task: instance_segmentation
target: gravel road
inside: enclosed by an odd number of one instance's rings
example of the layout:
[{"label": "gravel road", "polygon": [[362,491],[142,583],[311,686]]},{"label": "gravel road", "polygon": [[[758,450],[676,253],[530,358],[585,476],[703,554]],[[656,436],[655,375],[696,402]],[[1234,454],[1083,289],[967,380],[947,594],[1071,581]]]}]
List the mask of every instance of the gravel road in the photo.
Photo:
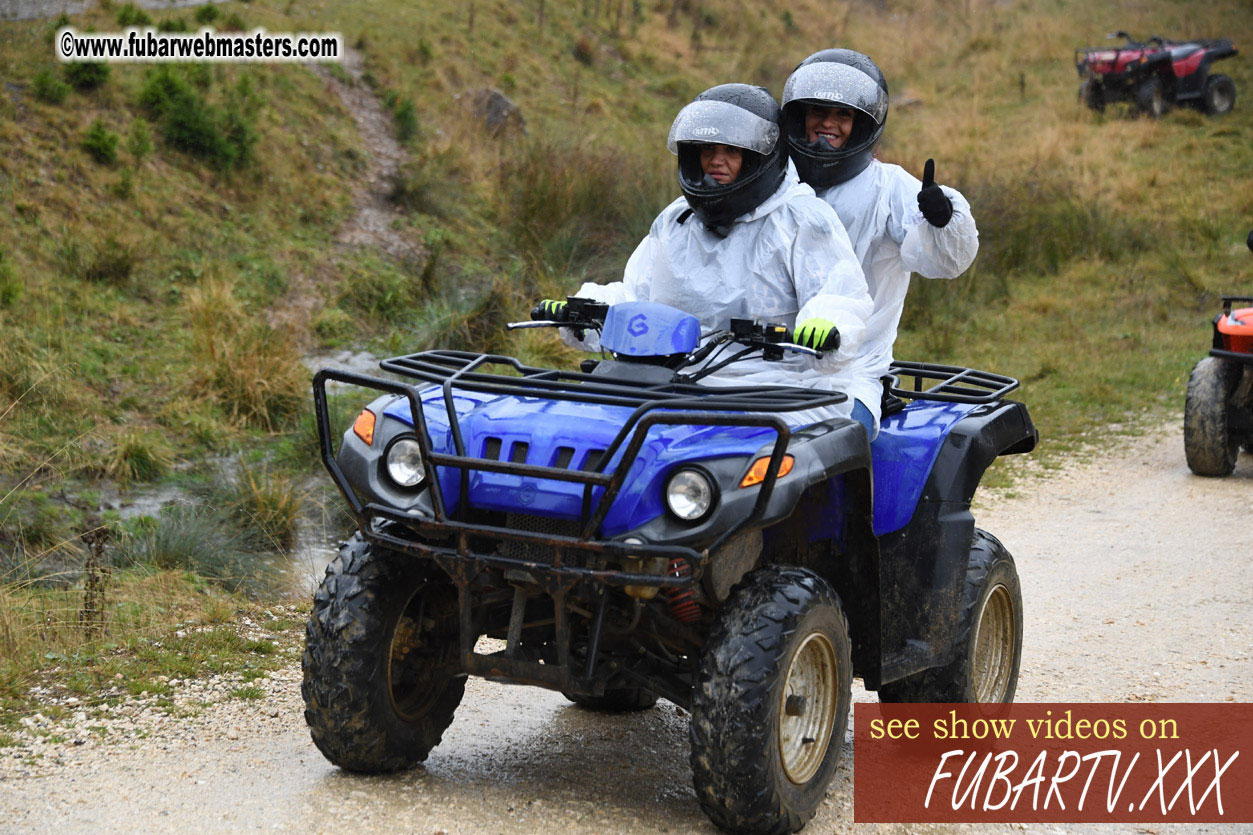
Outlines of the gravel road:
[{"label": "gravel road", "polygon": [[[263,681],[264,699],[243,701],[227,697],[237,682],[213,680],[179,684],[178,702],[207,705],[192,719],[174,719],[139,702],[121,707],[107,720],[80,716],[23,748],[0,749],[0,830],[17,832],[238,831],[477,833],[715,832],[696,806],[686,759],[686,721],[683,712],[668,704],[624,718],[595,715],[573,708],[557,693],[471,681],[456,720],[424,767],[392,777],[351,777],[330,766],[311,744],[301,715],[298,660]],[[1184,466],[1180,428],[1175,423],[1141,437],[1113,442],[1106,452],[1046,472],[1035,470],[1006,493],[979,497],[979,524],[997,534],[1018,559],[1026,605],[1024,660],[1018,695],[1019,701],[1253,701],[1253,591],[1246,579],[1253,553],[1240,538],[1253,514],[1253,456],[1243,456],[1234,477],[1217,481],[1192,477]],[[826,803],[807,833],[845,831],[852,823],[852,753],[849,747]],[[1022,827],[883,827],[892,832],[1021,831]],[[103,738],[86,726],[108,727]]]}]

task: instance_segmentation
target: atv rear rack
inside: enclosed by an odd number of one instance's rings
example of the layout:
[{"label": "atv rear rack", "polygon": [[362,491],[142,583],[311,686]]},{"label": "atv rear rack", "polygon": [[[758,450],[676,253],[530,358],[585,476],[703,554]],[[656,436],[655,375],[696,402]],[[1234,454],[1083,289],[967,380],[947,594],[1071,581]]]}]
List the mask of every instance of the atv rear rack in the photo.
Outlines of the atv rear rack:
[{"label": "atv rear rack", "polygon": [[[894,361],[889,369],[889,375],[892,379],[889,392],[897,397],[912,400],[926,400],[959,403],[982,404],[999,400],[1019,386],[1019,381],[1011,377],[965,367],[898,361]],[[906,379],[913,379],[912,387],[906,387],[901,384]]]}]

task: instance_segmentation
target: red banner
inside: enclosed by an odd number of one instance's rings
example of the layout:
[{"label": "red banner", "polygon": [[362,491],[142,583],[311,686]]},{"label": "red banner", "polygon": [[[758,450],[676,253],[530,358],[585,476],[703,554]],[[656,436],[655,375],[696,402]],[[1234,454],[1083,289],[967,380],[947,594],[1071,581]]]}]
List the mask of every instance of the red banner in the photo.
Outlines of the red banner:
[{"label": "red banner", "polygon": [[855,821],[860,822],[1108,822],[1175,823],[1253,822],[1253,704],[1060,704],[964,705],[856,703],[855,708]]}]

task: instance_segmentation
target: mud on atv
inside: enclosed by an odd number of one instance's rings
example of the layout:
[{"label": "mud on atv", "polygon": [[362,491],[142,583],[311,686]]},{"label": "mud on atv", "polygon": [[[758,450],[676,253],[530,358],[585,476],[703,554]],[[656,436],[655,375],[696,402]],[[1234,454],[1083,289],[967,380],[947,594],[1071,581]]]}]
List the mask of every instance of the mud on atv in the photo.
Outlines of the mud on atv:
[{"label": "mud on atv", "polygon": [[1238,53],[1229,39],[1175,41],[1153,36],[1145,42],[1134,41],[1127,33],[1120,31],[1106,37],[1125,39],[1126,43],[1120,48],[1092,47],[1076,49],[1075,64],[1080,77],[1079,100],[1091,109],[1101,112],[1109,102],[1131,102],[1139,111],[1158,119],[1174,105],[1194,106],[1211,115],[1223,114],[1233,109],[1236,98],[1235,84],[1229,76],[1211,73],[1210,65],[1215,61],[1234,56]]},{"label": "mud on atv", "polygon": [[[886,701],[1010,701],[1016,688],[1022,635],[1021,593],[1013,559],[996,538],[976,528],[969,504],[983,472],[998,455],[1029,452],[1038,438],[1024,405],[1003,398],[1018,382],[974,369],[896,363],[881,433],[872,445],[862,425],[842,417],[791,427],[786,415],[844,402],[845,394],[781,387],[699,385],[711,371],[750,356],[777,359],[799,350],[785,327],[740,320],[702,340],[697,319],[662,305],[638,302],[607,307],[572,297],[565,319],[516,325],[600,330],[606,359],[585,362],[581,372],[527,367],[510,357],[432,350],[381,362],[398,380],[323,369],[313,383],[323,460],[360,524],[327,571],[308,620],[303,690],[313,741],[332,763],[356,772],[391,771],[423,761],[452,721],[467,675],[561,691],[580,706],[607,711],[644,710],[663,697],[689,711],[692,777],[702,809],[729,832],[796,832],[814,815],[832,778],[845,737],[854,675]],[[335,381],[379,390],[335,449],[328,415],[327,385]]]},{"label": "mud on atv", "polygon": [[[1198,362],[1190,374],[1185,400],[1184,423],[1185,456],[1189,467],[1195,474],[1205,476],[1225,476],[1234,471],[1241,446],[1247,452],[1253,452],[1253,296],[1222,296],[1222,313],[1214,317],[1212,345],[1209,355]],[[1248,236],[1248,247],[1253,251],[1253,231]]]}]

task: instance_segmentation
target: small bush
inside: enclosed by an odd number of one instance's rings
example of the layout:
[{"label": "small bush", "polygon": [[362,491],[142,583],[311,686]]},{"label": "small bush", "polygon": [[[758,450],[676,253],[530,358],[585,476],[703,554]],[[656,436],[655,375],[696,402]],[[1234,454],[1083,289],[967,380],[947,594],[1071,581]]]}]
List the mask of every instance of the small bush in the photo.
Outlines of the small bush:
[{"label": "small bush", "polygon": [[70,93],[70,86],[63,81],[49,68],[44,68],[33,78],[33,85],[35,96],[39,101],[50,104],[62,104]]},{"label": "small bush", "polygon": [[[501,165],[501,226],[512,236],[514,248],[534,270],[604,278],[619,273],[623,260],[646,233],[656,213],[670,201],[671,181],[666,172],[626,151],[610,146],[540,140],[521,144]],[[643,177],[619,177],[608,172],[626,170],[651,173]]]},{"label": "small bush", "polygon": [[395,125],[397,138],[401,143],[407,143],[416,136],[418,127],[417,113],[413,102],[408,98],[403,98],[397,102],[393,110],[393,117]]},{"label": "small bush", "polygon": [[132,3],[127,3],[116,13],[116,19],[119,26],[124,28],[129,27],[139,27],[150,26],[152,23],[152,18],[143,10],[137,7]]},{"label": "small bush", "polygon": [[15,270],[2,251],[0,251],[0,308],[10,308],[20,297],[24,289],[24,283],[19,280]]},{"label": "small bush", "polygon": [[110,189],[116,197],[123,200],[130,199],[134,194],[134,172],[129,168],[124,168],[121,172],[118,180]]},{"label": "small bush", "polygon": [[148,122],[141,118],[137,118],[132,121],[127,142],[127,149],[137,161],[141,161],[152,153],[154,147],[151,130]]},{"label": "small bush", "polygon": [[128,428],[121,431],[111,441],[109,451],[102,468],[104,475],[123,484],[153,481],[167,474],[172,467],[174,458],[169,446],[155,429]]},{"label": "small bush", "polygon": [[90,282],[116,285],[122,285],[130,279],[139,260],[136,248],[111,236],[96,245],[82,245],[74,239],[69,239],[62,245],[59,256],[63,266],[69,274]]},{"label": "small bush", "polygon": [[593,66],[595,55],[594,46],[589,37],[583,35],[575,42],[572,52],[575,58],[581,63],[587,66]]},{"label": "small bush", "polygon": [[222,31],[234,32],[245,31],[246,25],[241,15],[236,12],[232,12],[224,20],[221,27]]},{"label": "small bush", "polygon": [[185,20],[181,18],[175,17],[162,20],[158,23],[157,28],[159,32],[172,33],[184,33],[188,32],[188,26]]},{"label": "small bush", "polygon": [[5,414],[17,404],[42,411],[49,411],[62,405],[68,399],[69,389],[70,365],[44,346],[37,344],[24,330],[0,328],[0,415]]},{"label": "small bush", "polygon": [[230,590],[265,587],[272,578],[272,568],[249,549],[246,538],[227,517],[206,507],[190,505],[171,505],[163,508],[155,523],[122,538],[113,560],[122,567],[142,566],[165,570],[185,570],[194,572]]},{"label": "small bush", "polygon": [[211,488],[209,498],[219,510],[231,516],[253,549],[288,552],[295,545],[302,503],[302,494],[293,480],[270,473],[265,466],[255,467],[240,459],[235,475],[219,482]]},{"label": "small bush", "polygon": [[293,423],[308,394],[309,374],[301,363],[299,353],[289,337],[261,322],[247,319],[227,284],[209,282],[187,294],[187,312],[196,347],[198,368],[194,383],[199,392],[210,395],[235,422],[272,431],[280,429]]},{"label": "small bush", "polygon": [[112,166],[117,160],[118,135],[109,130],[102,120],[96,119],[92,123],[84,137],[82,144],[83,149],[98,163]]},{"label": "small bush", "polygon": [[63,71],[66,80],[71,86],[80,91],[89,91],[101,87],[108,79],[111,71],[109,65],[101,62],[75,62],[65,64]]},{"label": "small bush", "polygon": [[194,16],[195,21],[203,25],[208,25],[219,19],[220,15],[220,11],[217,6],[210,3],[199,8],[195,11]]},{"label": "small bush", "polygon": [[257,138],[254,122],[257,105],[248,76],[243,76],[220,108],[208,104],[195,87],[187,72],[163,66],[149,70],[140,93],[140,104],[161,120],[164,137],[168,144],[185,153],[206,159],[220,171],[250,163]]},{"label": "small bush", "polygon": [[418,212],[442,218],[454,213],[461,194],[455,181],[445,174],[444,164],[439,156],[403,164],[392,177],[388,198],[394,204],[409,211]]}]

